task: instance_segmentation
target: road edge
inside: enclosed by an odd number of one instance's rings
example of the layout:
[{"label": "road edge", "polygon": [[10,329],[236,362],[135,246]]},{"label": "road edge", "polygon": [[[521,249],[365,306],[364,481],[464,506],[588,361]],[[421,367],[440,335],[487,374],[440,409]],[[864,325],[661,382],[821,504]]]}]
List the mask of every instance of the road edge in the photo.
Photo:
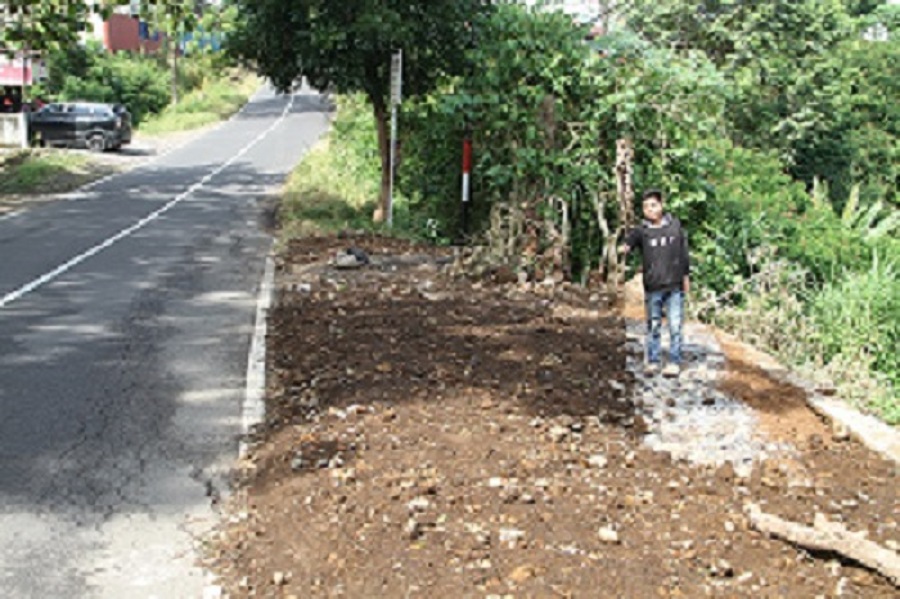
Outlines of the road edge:
[{"label": "road edge", "polygon": [[249,351],[246,378],[245,395],[241,411],[241,438],[238,450],[238,458],[245,458],[250,448],[247,436],[265,419],[265,408],[264,399],[266,380],[266,342],[268,313],[271,307],[274,287],[274,239],[267,252],[264,270],[258,294],[254,330]]},{"label": "road edge", "polygon": [[781,364],[776,358],[754,346],[749,344],[732,334],[716,329],[719,334],[725,336],[729,342],[751,350],[762,359],[756,361],[758,366],[769,376],[779,382],[794,386],[802,390],[806,402],[810,409],[820,416],[845,427],[850,434],[870,450],[895,463],[900,465],[900,431],[870,415],[861,412],[841,397],[829,397],[817,390],[816,385],[803,378],[791,369]]},{"label": "road edge", "polygon": [[[53,194],[38,194],[46,196],[48,200],[58,200],[71,201],[80,199],[94,188],[139,168],[144,168],[162,159],[203,135],[212,132],[226,123],[231,122],[241,117],[244,111],[260,94],[266,87],[265,83],[261,83],[258,87],[243,105],[229,117],[212,124],[192,130],[183,132],[193,134],[187,136],[178,143],[166,148],[164,152],[155,155],[142,162],[133,164],[126,168],[106,175],[100,178],[87,182],[74,190]],[[23,207],[0,215],[0,222],[13,218],[24,212]]]}]

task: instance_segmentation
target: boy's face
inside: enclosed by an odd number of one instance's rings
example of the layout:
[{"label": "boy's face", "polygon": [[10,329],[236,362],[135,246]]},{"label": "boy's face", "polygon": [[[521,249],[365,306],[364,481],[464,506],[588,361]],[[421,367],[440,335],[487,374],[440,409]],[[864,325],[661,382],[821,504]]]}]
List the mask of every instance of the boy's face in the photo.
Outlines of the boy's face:
[{"label": "boy's face", "polygon": [[646,219],[652,222],[658,222],[662,217],[662,203],[659,198],[652,196],[643,201],[643,213]]}]

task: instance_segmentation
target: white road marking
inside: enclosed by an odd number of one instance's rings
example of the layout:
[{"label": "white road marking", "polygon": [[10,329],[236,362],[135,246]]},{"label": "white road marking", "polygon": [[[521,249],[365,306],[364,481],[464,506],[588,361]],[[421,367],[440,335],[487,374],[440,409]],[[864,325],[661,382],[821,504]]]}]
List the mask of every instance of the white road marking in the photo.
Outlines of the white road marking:
[{"label": "white road marking", "polygon": [[278,126],[283,122],[292,107],[296,96],[292,94],[281,115],[270,127],[261,133],[252,141],[227,161],[205,176],[182,193],[154,212],[116,234],[16,290],[7,294],[0,299],[0,308],[3,308],[38,288],[52,281],[69,270],[119,241],[129,236],[154,221],[203,187],[213,178],[229,167],[261,141]]}]

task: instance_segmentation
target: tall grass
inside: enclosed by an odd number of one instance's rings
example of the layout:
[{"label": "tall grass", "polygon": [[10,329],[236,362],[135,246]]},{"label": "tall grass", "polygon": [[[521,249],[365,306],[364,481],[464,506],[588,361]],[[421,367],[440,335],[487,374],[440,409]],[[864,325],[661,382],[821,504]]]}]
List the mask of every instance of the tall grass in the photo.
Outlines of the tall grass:
[{"label": "tall grass", "polygon": [[90,169],[90,162],[86,156],[81,154],[44,150],[46,151],[27,151],[19,153],[0,164],[0,194],[26,194],[38,192],[64,192],[78,187],[93,179],[108,173],[108,169]]},{"label": "tall grass", "polygon": [[889,262],[877,256],[868,270],[860,272],[849,271],[842,276],[826,283],[821,289],[810,287],[808,273],[797,265],[787,261],[774,261],[767,264],[748,288],[740,305],[720,307],[711,317],[714,322],[750,342],[775,354],[812,380],[834,382],[843,397],[876,414],[889,424],[900,424],[900,353],[900,281],[897,261]]},{"label": "tall grass", "polygon": [[372,215],[377,205],[380,182],[380,166],[375,126],[371,111],[360,96],[339,96],[337,102],[337,112],[328,135],[316,144],[292,173],[284,190],[280,212],[282,239],[319,233],[335,232],[344,229],[373,229]]},{"label": "tall grass", "polygon": [[197,128],[221,121],[239,110],[259,86],[258,77],[245,73],[232,73],[224,77],[209,79],[199,88],[186,95],[178,104],[170,105],[158,114],[151,116],[139,127],[141,134],[154,135]]}]

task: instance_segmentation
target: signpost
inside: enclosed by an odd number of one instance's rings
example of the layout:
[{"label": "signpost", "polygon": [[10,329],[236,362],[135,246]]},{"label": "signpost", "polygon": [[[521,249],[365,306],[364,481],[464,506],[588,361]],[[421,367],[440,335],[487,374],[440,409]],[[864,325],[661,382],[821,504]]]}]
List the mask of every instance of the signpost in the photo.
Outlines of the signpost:
[{"label": "signpost", "polygon": [[399,50],[393,54],[391,64],[390,87],[391,99],[390,163],[389,190],[388,196],[386,220],[388,227],[392,227],[393,217],[393,195],[396,159],[396,144],[397,132],[398,108],[402,100],[402,50]]}]

